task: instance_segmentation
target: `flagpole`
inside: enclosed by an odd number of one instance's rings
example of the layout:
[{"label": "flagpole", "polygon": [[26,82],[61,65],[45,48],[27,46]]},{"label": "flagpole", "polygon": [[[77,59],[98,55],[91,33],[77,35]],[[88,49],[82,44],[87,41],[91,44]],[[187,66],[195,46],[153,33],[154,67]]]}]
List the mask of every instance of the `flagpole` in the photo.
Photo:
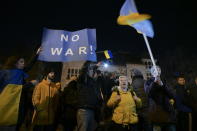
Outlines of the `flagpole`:
[{"label": "flagpole", "polygon": [[147,36],[143,33],[142,32],[143,36],[144,40],[145,40],[146,46],[147,46],[150,57],[153,64],[153,68],[155,69],[156,73],[157,74],[158,74],[158,70],[157,70],[154,58],[151,50]]},{"label": "flagpole", "polygon": [[[118,21],[120,16],[129,16],[130,14],[136,12],[134,13],[138,13],[137,7],[136,6],[134,0],[126,0],[122,7],[121,6],[120,15],[118,18],[117,22],[121,25],[125,25],[126,24],[120,23]],[[143,36],[147,47],[148,49],[149,54],[151,58],[151,60],[153,64],[153,68],[155,69],[155,72],[158,76],[158,70],[157,70],[153,55],[150,47],[149,44],[147,37],[143,32],[144,31],[138,30],[138,29],[134,27],[137,31],[138,32],[142,33]],[[125,21],[127,24],[127,25],[132,26],[132,24],[129,24],[129,18],[124,20],[127,20]],[[132,23],[134,24],[138,23],[137,21],[136,23]],[[142,26],[142,28],[146,28],[144,27]],[[135,20],[135,19],[136,18],[132,19]],[[142,20],[143,21],[146,19]]]}]

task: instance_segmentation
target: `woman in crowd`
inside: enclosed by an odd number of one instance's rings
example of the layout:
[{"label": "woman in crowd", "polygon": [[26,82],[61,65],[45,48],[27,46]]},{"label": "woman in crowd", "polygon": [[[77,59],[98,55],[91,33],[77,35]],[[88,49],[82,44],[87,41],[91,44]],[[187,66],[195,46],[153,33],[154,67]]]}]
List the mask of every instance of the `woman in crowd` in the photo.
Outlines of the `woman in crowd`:
[{"label": "woman in crowd", "polygon": [[[40,48],[39,48],[36,53],[36,54],[32,59],[30,63],[26,66],[25,63],[24,57],[20,56],[13,56],[9,58],[4,67],[4,70],[0,71],[0,117],[1,115],[0,124],[0,130],[19,130],[19,129],[21,125],[24,120],[25,114],[24,102],[25,98],[23,97],[24,95],[23,86],[25,83],[25,79],[29,76],[25,73],[28,72],[36,61],[38,55],[41,50]],[[35,84],[37,82],[32,81],[31,84]]]}]

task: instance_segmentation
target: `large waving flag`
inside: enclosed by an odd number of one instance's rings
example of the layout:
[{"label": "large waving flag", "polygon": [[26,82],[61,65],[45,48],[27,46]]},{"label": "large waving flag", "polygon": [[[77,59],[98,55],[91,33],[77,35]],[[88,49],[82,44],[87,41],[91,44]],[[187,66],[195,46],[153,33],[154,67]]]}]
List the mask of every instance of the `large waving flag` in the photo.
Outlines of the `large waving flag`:
[{"label": "large waving flag", "polygon": [[134,27],[137,31],[139,33],[143,33],[147,36],[152,38],[154,37],[154,33],[153,28],[151,23],[148,19],[150,18],[150,15],[146,14],[139,14],[136,7],[134,0],[126,0],[122,7],[120,11],[120,15],[117,20],[118,24],[123,25],[128,25]]},{"label": "large waving flag", "polygon": [[19,111],[19,107],[22,90],[22,88],[23,82],[25,77],[27,77],[27,74],[22,71],[24,70],[14,69],[12,70],[8,70],[0,71],[0,82],[1,80],[0,87],[0,122],[0,126],[5,126],[16,125],[18,120]]}]

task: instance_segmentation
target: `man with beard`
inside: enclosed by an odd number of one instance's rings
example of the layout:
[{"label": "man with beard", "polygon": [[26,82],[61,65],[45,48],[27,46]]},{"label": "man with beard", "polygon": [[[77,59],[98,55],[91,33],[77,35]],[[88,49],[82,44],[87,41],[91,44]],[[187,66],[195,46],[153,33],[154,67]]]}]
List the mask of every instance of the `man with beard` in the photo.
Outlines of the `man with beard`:
[{"label": "man with beard", "polygon": [[58,88],[56,84],[53,81],[55,77],[55,72],[52,70],[47,70],[45,76],[46,76],[35,88],[32,99],[33,104],[35,109],[34,110],[33,120],[32,121],[35,126],[34,129],[34,131],[54,131],[55,129],[54,125],[56,110],[57,112],[58,100]]}]

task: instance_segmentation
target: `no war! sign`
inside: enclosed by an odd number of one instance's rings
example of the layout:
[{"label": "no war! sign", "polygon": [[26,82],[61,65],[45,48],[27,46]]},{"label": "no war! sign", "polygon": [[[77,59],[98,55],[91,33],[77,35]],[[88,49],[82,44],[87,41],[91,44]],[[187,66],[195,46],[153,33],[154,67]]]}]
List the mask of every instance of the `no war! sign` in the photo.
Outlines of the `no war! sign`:
[{"label": "no war! sign", "polygon": [[43,32],[42,43],[42,50],[40,54],[39,55],[38,59],[42,61],[56,62],[60,62],[79,61],[87,60],[91,61],[95,61],[97,60],[95,50],[96,52],[96,30],[94,29],[83,29],[78,31],[72,32],[61,30],[55,30],[44,28]]}]

